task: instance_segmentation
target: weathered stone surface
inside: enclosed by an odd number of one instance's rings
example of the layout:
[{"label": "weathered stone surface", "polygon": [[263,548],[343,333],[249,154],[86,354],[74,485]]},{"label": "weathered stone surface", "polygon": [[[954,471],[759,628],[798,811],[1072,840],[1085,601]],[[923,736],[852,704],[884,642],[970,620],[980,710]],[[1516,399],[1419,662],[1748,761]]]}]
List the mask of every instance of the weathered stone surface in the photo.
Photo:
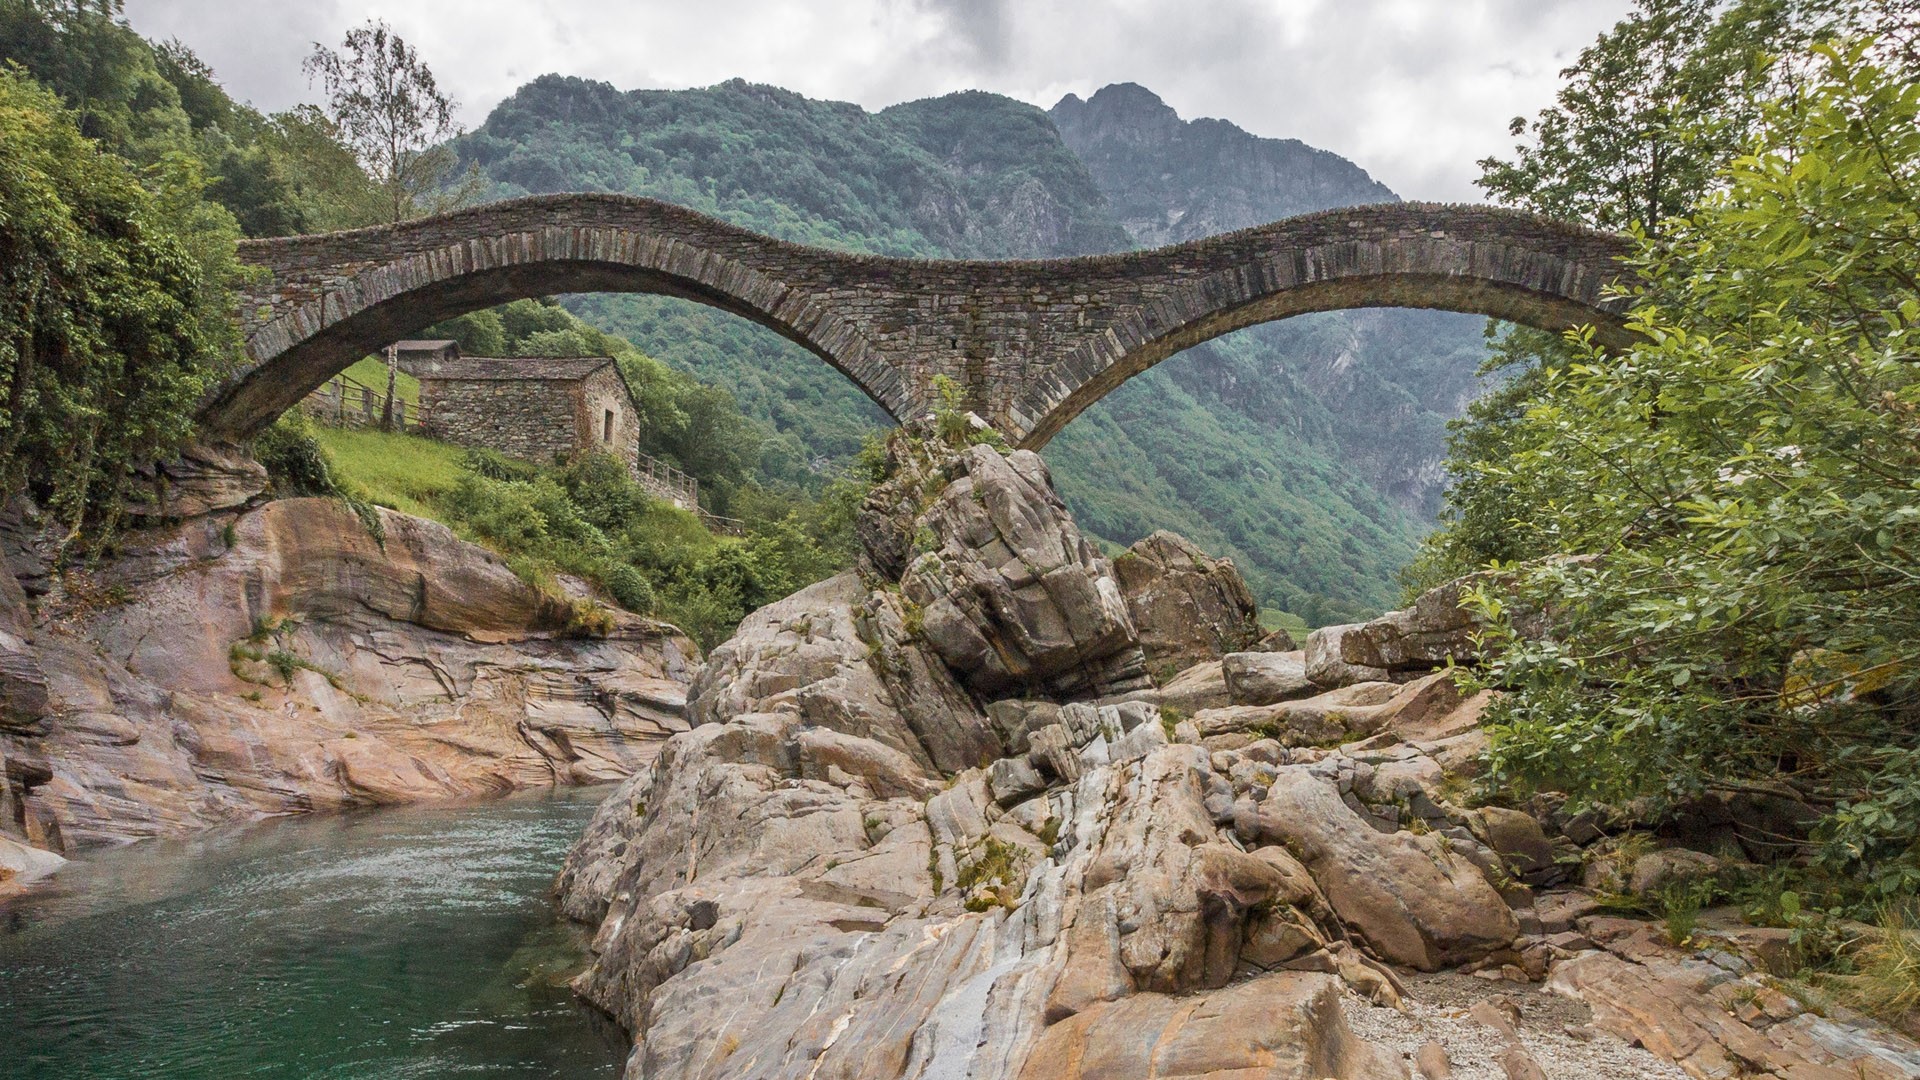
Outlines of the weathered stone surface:
[{"label": "weathered stone surface", "polygon": [[233,448],[190,442],[172,460],[158,466],[152,479],[159,496],[149,501],[129,501],[126,510],[135,517],[188,518],[242,506],[263,493],[269,484],[266,470],[249,455]]},{"label": "weathered stone surface", "polygon": [[1682,886],[1717,874],[1721,867],[1719,860],[1705,853],[1681,848],[1669,848],[1648,852],[1634,860],[1627,882],[1627,891],[1637,896],[1652,896],[1673,887]]},{"label": "weathered stone surface", "polygon": [[765,712],[789,712],[811,723],[873,740],[899,751],[924,770],[958,771],[1000,757],[1000,742],[983,714],[945,668],[908,642],[894,595],[869,592],[851,572],[818,583],[749,615],[730,640],[715,648],[690,690],[689,719],[696,724],[716,723],[733,716]]},{"label": "weathered stone surface", "polygon": [[1475,832],[1480,839],[1505,859],[1514,876],[1523,878],[1544,872],[1554,865],[1554,848],[1537,820],[1531,814],[1501,807],[1487,806],[1474,811]]},{"label": "weathered stone surface", "polygon": [[1110,565],[1084,540],[1053,489],[1043,461],[1030,451],[1003,455],[986,446],[974,446],[945,464],[949,482],[917,519],[916,531],[929,533],[933,547],[912,561],[901,578],[901,593],[921,609],[924,640],[976,693],[992,697],[1042,691],[1051,697],[1100,696],[1146,686],[1143,658]]},{"label": "weathered stone surface", "polygon": [[56,873],[68,861],[58,854],[23,843],[0,832],[0,901]]},{"label": "weathered stone surface", "polygon": [[576,638],[565,631],[566,610],[516,578],[498,558],[431,523],[379,510],[384,543],[337,500],[277,501],[229,519],[202,518],[174,528],[128,532],[120,559],[41,596],[34,626],[4,649],[10,719],[0,723],[0,756],[7,764],[0,802],[28,842],[56,850],[166,835],[259,816],[361,804],[489,794],[521,787],[621,779],[648,761],[663,738],[683,728],[684,687],[696,650],[671,627],[619,613],[607,638]]},{"label": "weathered stone surface", "polygon": [[1717,964],[1687,957],[1639,935],[1631,958],[1608,951],[1587,951],[1553,965],[1549,987],[1591,1006],[1595,1025],[1678,1063],[1691,1076],[1701,1080],[1754,1076],[1817,1080],[1893,1080],[1920,1076],[1920,1044],[1881,1028],[1845,1023],[1815,1014],[1756,975],[1735,976]]},{"label": "weathered stone surface", "polygon": [[1252,646],[1261,637],[1254,598],[1230,559],[1212,559],[1185,538],[1162,529],[1137,542],[1114,560],[1114,570],[1151,673],[1177,672]]},{"label": "weathered stone surface", "polygon": [[1328,746],[1371,736],[1393,724],[1411,728],[1457,707],[1461,699],[1449,679],[1441,673],[1404,684],[1373,682],[1351,684],[1310,697],[1263,706],[1234,706],[1197,712],[1192,719],[1203,738],[1245,733],[1261,738],[1271,738],[1288,747]]},{"label": "weathered stone surface", "polygon": [[240,442],[354,360],[418,329],[423,312],[479,309],[527,294],[530,280],[549,292],[639,291],[699,297],[776,329],[827,358],[900,422],[919,418],[938,400],[932,380],[943,375],[973,395],[967,404],[1019,445],[1036,449],[1111,387],[1205,337],[1328,305],[1450,307],[1554,330],[1592,323],[1604,345],[1629,342],[1620,300],[1602,294],[1622,273],[1623,239],[1505,209],[1392,203],[1339,209],[1156,250],[1069,261],[927,263],[830,252],[782,243],[666,203],[617,195],[570,194],[515,199],[378,229],[242,243],[241,259],[268,271],[239,303],[251,363],[205,408],[203,421],[218,437]]},{"label": "weathered stone surface", "polygon": [[1265,842],[1282,843],[1300,856],[1336,913],[1382,958],[1428,971],[1480,958],[1511,943],[1519,931],[1513,915],[1479,869],[1447,848],[1436,834],[1380,833],[1343,802],[1335,788],[1300,765],[1281,768],[1248,830]]},{"label": "weathered stone surface", "polygon": [[1363,624],[1340,624],[1316,629],[1309,634],[1302,654],[1306,677],[1316,685],[1327,688],[1336,688],[1363,682],[1387,681],[1391,674],[1386,668],[1351,664],[1344,659],[1344,638]]},{"label": "weathered stone surface", "polygon": [[1232,704],[1220,660],[1199,663],[1179,673],[1160,686],[1128,693],[1122,699],[1151,703],[1164,709],[1174,709],[1189,715],[1203,709],[1221,708]]},{"label": "weathered stone surface", "polygon": [[1241,652],[1228,654],[1221,661],[1223,675],[1233,705],[1267,705],[1314,693],[1316,687],[1307,677],[1304,651],[1284,652]]},{"label": "weathered stone surface", "polygon": [[1129,1077],[1177,1077],[1198,1080],[1396,1080],[1407,1075],[1399,1062],[1353,1037],[1340,1012],[1340,982],[1331,976],[1302,973],[1275,973],[1203,995],[1184,997],[1140,994],[1097,1005],[1047,1029],[1019,1076],[1024,1080],[1087,1080]]},{"label": "weathered stone surface", "polygon": [[1364,624],[1347,628],[1340,638],[1339,659],[1356,668],[1372,668],[1392,671],[1427,670],[1444,664],[1450,659],[1468,663],[1478,655],[1473,638],[1479,626],[1473,616],[1459,605],[1466,588],[1478,579],[1469,576],[1423,592],[1408,609],[1388,613]]}]

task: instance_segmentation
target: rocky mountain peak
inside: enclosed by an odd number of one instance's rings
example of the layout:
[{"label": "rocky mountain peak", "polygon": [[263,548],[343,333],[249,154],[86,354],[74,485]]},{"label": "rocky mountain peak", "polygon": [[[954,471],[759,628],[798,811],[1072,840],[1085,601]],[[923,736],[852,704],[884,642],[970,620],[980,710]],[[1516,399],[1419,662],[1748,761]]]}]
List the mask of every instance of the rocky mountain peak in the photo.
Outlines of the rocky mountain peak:
[{"label": "rocky mountain peak", "polygon": [[1084,100],[1070,93],[1049,111],[1063,138],[1072,146],[1110,141],[1139,144],[1161,143],[1173,139],[1186,122],[1156,94],[1136,83],[1108,84]]},{"label": "rocky mountain peak", "polygon": [[1106,86],[1085,100],[1069,94],[1049,112],[1064,142],[1085,164],[1136,242],[1150,246],[1174,243],[1328,208],[1398,200],[1398,196],[1351,161],[1296,140],[1258,137],[1229,122],[1215,119],[1184,120],[1154,93],[1131,82]]}]

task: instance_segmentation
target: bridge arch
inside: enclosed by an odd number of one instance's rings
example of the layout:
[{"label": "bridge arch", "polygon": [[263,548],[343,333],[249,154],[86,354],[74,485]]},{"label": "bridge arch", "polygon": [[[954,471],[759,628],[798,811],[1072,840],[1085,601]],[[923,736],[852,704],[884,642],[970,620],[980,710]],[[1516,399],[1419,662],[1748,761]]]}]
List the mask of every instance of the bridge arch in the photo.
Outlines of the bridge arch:
[{"label": "bridge arch", "polygon": [[858,331],[796,267],[810,267],[819,256],[859,263],[858,257],[838,256],[769,238],[655,200],[591,194],[512,199],[417,221],[330,234],[245,241],[239,256],[264,275],[241,299],[247,362],[202,406],[202,427],[214,441],[244,441],[356,360],[437,321],[522,298],[574,292],[642,292],[691,300],[752,320],[796,342],[838,369],[884,409],[899,417],[908,390],[892,366],[868,350]]},{"label": "bridge arch", "polygon": [[779,241],[655,200],[613,195],[555,195],[518,199],[399,225],[326,235],[245,242],[240,255],[263,272],[242,301],[248,361],[202,409],[202,425],[215,441],[243,441],[353,360],[435,321],[525,296],[588,291],[647,292],[696,300],[766,325],[828,361],[898,421],[926,411],[940,375],[959,383],[969,403],[1018,445],[1038,448],[1105,393],[1183,349],[1251,325],[1310,312],[1359,307],[1419,307],[1485,314],[1550,331],[1591,324],[1603,345],[1626,345],[1625,301],[1607,288],[1631,272],[1619,261],[1631,249],[1627,239],[1515,211],[1469,206],[1379,204],[1328,211],[1149,251],[1064,259],[1016,261],[913,260],[832,252]]}]

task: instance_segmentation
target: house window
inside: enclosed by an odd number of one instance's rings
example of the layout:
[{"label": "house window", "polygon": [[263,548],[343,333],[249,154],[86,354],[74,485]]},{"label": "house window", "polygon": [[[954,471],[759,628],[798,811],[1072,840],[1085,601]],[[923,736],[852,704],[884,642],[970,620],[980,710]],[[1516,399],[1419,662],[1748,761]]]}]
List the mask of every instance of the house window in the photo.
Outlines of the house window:
[{"label": "house window", "polygon": [[603,415],[603,426],[602,441],[609,444],[613,441],[614,423],[614,411],[606,410]]}]

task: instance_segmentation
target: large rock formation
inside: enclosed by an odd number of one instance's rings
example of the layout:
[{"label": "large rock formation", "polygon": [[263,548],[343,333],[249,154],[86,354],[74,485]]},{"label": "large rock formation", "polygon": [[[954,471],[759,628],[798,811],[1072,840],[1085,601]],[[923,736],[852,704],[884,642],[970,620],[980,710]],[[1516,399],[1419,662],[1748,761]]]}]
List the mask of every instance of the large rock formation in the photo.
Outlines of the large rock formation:
[{"label": "large rock formation", "polygon": [[[695,682],[688,711],[696,724],[603,805],[560,879],[567,912],[598,925],[592,967],[575,985],[637,1034],[630,1077],[1142,1076],[1179,1062],[1178,1076],[1403,1077],[1403,1065],[1357,1040],[1342,1021],[1342,986],[1391,1001],[1395,984],[1353,945],[1342,905],[1370,917],[1366,940],[1432,939],[1435,956],[1470,958],[1511,944],[1513,917],[1485,881],[1458,901],[1491,900],[1461,928],[1427,907],[1396,911],[1327,891],[1276,835],[1246,840],[1234,810],[1269,797],[1279,746],[1212,752],[1190,724],[1173,729],[1152,702],[1057,702],[1113,683],[1114,656],[1138,670],[1139,640],[1111,579],[1060,510],[1036,457],[978,446],[945,455],[903,438],[894,453],[896,473],[866,507],[867,575],[827,580],[750,616]],[[1305,775],[1338,805],[1337,770]],[[1447,873],[1479,874],[1464,859]]]},{"label": "large rock formation", "polygon": [[[1488,696],[1463,697],[1444,673],[1324,689],[1305,683],[1305,657],[1200,662],[1161,686],[1089,701],[1116,656],[1139,656],[1136,624],[1103,608],[1103,564],[1084,549],[1029,456],[897,438],[890,478],[863,511],[864,571],[824,581],[750,616],[694,683],[689,709],[694,725],[602,805],[560,877],[564,910],[596,927],[591,965],[574,986],[635,1034],[629,1080],[844,1078],[1405,1078],[1416,1059],[1430,1076],[1453,1055],[1463,1075],[1677,1077],[1650,1055],[1585,1026],[1576,1004],[1521,1008],[1505,997],[1596,946],[1576,928],[1596,911],[1590,897],[1532,892],[1564,882],[1575,846],[1557,817],[1458,801],[1486,738],[1477,725]],[[1414,978],[1394,969],[1468,968],[1472,1018],[1414,1000]],[[1632,1039],[1649,1029],[1626,1002],[1591,1014]],[[1615,974],[1590,962],[1567,980],[1570,993],[1603,993]],[[1170,699],[1207,705],[1181,720]]]},{"label": "large rock formation", "polygon": [[649,761],[664,737],[686,728],[683,693],[697,650],[672,627],[607,609],[605,633],[583,634],[576,625],[585,600],[559,601],[521,582],[502,561],[437,524],[380,509],[364,520],[337,500],[297,499],[125,534],[118,555],[91,572],[50,574],[40,536],[17,516],[4,533],[12,573],[0,573],[0,828],[53,851],[183,832],[222,822],[332,807],[501,792],[518,787],[622,779]]},{"label": "large rock formation", "polygon": [[1254,598],[1230,559],[1212,559],[1183,537],[1162,530],[1140,540],[1114,561],[1116,573],[1151,672],[1178,671],[1253,647],[1261,638]]}]

